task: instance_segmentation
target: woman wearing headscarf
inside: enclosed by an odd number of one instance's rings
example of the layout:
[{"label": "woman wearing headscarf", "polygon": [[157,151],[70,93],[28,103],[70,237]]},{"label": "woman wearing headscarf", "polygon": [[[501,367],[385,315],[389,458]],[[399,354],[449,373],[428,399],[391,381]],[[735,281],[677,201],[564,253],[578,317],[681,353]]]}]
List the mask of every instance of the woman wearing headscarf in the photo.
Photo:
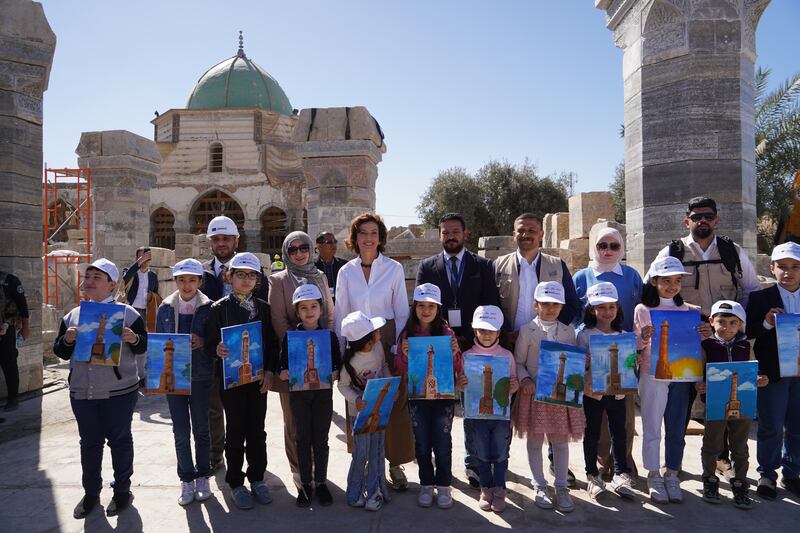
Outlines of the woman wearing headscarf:
[{"label": "woman wearing headscarf", "polygon": [[[616,287],[618,294],[618,302],[623,312],[622,330],[633,331],[633,318],[635,306],[641,301],[642,278],[636,269],[620,263],[625,254],[624,241],[619,231],[613,228],[602,228],[595,236],[589,250],[590,260],[588,267],[577,272],[573,276],[576,291],[580,300],[581,308],[574,321],[576,327],[583,322],[588,288],[600,282],[610,282]],[[627,463],[633,479],[638,477],[637,468],[632,455],[633,442],[635,431],[635,409],[634,396],[630,393],[626,398],[626,417]],[[614,470],[609,432],[604,412],[598,449],[598,459],[601,475],[613,474]]]},{"label": "woman wearing headscarf", "polygon": [[[311,239],[305,232],[295,231],[286,236],[282,245],[282,260],[286,269],[269,276],[269,301],[272,323],[278,339],[282,339],[287,331],[296,329],[300,320],[292,303],[292,295],[298,286],[306,284],[317,284],[323,297],[322,304],[322,315],[320,322],[333,332],[334,304],[329,291],[326,276],[315,266],[314,247]],[[271,390],[279,393],[284,422],[284,441],[286,453],[296,484],[299,483],[297,450],[295,441],[296,433],[289,402],[288,382],[275,379]]]}]

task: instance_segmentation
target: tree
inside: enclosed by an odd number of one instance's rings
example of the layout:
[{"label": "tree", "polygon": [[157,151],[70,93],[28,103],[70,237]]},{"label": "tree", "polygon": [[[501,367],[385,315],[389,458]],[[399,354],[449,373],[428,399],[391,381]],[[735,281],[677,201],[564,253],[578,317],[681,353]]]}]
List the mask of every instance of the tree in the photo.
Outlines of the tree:
[{"label": "tree", "polygon": [[584,376],[580,374],[572,374],[567,377],[565,383],[567,387],[573,391],[574,395],[574,402],[577,403],[579,402],[579,395],[583,393],[584,389]]},{"label": "tree", "polygon": [[503,408],[502,415],[505,418],[510,399],[510,379],[506,377],[497,380],[493,390],[493,399]]},{"label": "tree", "polygon": [[612,181],[609,185],[609,189],[612,194],[615,214],[614,215],[616,221],[620,223],[626,223],[626,217],[625,183],[625,173],[624,160],[619,163],[615,169]]},{"label": "tree", "polygon": [[[527,161],[521,165],[514,165],[507,162],[492,160],[479,169],[475,175],[469,174],[464,168],[456,167],[440,172],[422,196],[417,207],[417,212],[425,225],[436,227],[441,216],[449,212],[458,212],[465,218],[470,234],[468,245],[474,249],[480,236],[497,235],[509,235],[512,230],[513,221],[521,212],[531,211],[540,215],[567,210],[567,192],[564,184],[549,176],[543,177],[538,175],[534,166]],[[571,172],[572,180],[578,179]]]}]

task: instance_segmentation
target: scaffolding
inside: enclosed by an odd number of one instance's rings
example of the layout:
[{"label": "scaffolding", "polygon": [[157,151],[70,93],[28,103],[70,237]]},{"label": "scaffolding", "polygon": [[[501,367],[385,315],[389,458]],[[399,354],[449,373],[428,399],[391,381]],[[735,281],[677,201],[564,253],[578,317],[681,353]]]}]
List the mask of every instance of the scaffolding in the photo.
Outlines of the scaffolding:
[{"label": "scaffolding", "polygon": [[[59,283],[71,286],[69,278],[73,275],[69,266],[90,262],[92,258],[92,218],[91,195],[91,169],[54,169],[46,168],[43,183],[43,205],[44,213],[43,236],[44,258],[44,304],[60,307],[66,303],[64,296],[60,294]],[[68,255],[51,255],[55,237],[65,231],[78,245],[78,254]],[[80,294],[81,276],[75,267],[75,304],[80,302]],[[70,205],[63,200],[67,194],[74,202],[74,206],[66,207]]]}]

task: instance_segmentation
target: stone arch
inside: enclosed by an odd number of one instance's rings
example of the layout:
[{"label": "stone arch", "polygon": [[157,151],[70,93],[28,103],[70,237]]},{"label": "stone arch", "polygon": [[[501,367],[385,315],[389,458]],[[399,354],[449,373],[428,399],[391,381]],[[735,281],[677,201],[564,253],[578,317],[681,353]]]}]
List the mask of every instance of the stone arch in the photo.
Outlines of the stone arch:
[{"label": "stone arch", "polygon": [[171,249],[175,249],[175,231],[174,227],[175,219],[175,214],[168,208],[162,206],[157,208],[151,213],[150,220],[150,246]]},{"label": "stone arch", "polygon": [[676,23],[682,22],[684,18],[678,7],[665,0],[655,0],[646,15],[645,21],[643,27],[643,33],[649,33],[659,29],[666,25]]},{"label": "stone arch", "polygon": [[259,218],[261,230],[261,252],[272,255],[281,253],[281,249],[283,241],[288,233],[289,221],[286,211],[276,206],[269,206],[263,210]]},{"label": "stone arch", "polygon": [[218,188],[212,188],[201,195],[193,202],[189,217],[189,224],[193,234],[205,234],[209,223],[214,217],[222,215],[228,216],[235,222],[240,233],[238,251],[246,251],[246,238],[244,230],[245,215],[241,203],[228,193]]},{"label": "stone arch", "polygon": [[209,173],[219,173],[223,172],[224,164],[224,148],[222,143],[218,141],[214,141],[209,144],[208,153],[208,169]]}]

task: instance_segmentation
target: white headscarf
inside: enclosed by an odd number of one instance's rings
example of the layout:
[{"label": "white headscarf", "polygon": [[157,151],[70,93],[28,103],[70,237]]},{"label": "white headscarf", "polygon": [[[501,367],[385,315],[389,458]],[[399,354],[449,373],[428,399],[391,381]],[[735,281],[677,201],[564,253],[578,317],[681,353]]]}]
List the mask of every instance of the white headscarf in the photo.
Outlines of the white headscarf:
[{"label": "white headscarf", "polygon": [[[625,254],[624,245],[624,240],[619,231],[611,227],[607,227],[600,230],[597,235],[589,250],[590,261],[589,264],[590,267],[601,272],[608,272],[613,270],[619,263]],[[615,241],[620,244],[620,249],[613,252],[612,258],[606,258],[601,256],[596,248],[597,244],[605,237],[610,237]]]}]

